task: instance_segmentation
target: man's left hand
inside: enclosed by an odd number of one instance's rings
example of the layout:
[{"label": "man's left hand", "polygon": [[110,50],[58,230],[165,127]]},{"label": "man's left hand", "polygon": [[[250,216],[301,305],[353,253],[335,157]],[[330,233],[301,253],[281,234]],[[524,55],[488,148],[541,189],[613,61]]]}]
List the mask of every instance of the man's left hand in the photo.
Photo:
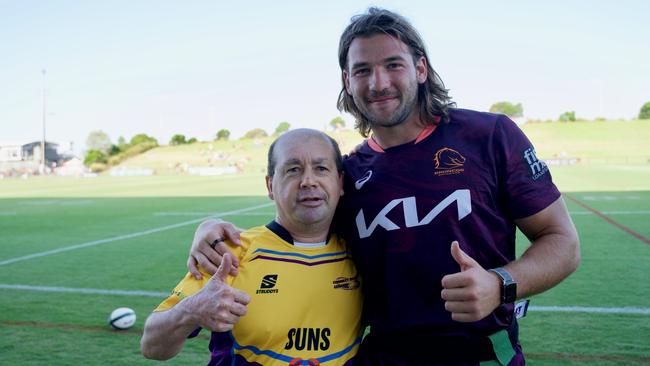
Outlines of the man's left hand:
[{"label": "man's left hand", "polygon": [[491,313],[501,304],[501,283],[499,277],[495,274],[486,270],[477,262],[461,249],[458,242],[454,241],[451,245],[451,255],[460,266],[460,272],[444,276],[442,280],[442,288],[441,296],[445,303],[445,309],[451,313],[452,319],[461,322],[474,322],[482,319]]}]

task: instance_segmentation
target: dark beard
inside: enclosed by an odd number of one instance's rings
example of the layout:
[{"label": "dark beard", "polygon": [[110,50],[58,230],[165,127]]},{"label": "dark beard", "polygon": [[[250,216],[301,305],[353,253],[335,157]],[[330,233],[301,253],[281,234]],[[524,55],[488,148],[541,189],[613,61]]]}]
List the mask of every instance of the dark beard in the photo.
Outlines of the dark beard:
[{"label": "dark beard", "polygon": [[363,110],[357,107],[360,112],[363,116],[369,123],[371,127],[380,127],[391,128],[399,125],[406,121],[411,114],[411,113],[415,111],[417,104],[417,100],[415,100],[408,106],[403,106],[404,108],[399,107],[395,114],[389,120],[382,123],[371,117],[369,112]]}]

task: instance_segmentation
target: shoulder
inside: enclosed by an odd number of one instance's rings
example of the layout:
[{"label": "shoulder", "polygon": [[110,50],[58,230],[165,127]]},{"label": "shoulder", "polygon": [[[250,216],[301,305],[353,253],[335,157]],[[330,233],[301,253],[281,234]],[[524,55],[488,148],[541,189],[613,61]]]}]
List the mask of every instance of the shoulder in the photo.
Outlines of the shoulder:
[{"label": "shoulder", "polygon": [[232,253],[241,260],[247,255],[245,254],[254,250],[261,242],[269,241],[269,237],[272,235],[270,230],[263,226],[259,226],[248,229],[244,231],[240,234],[240,239],[241,245],[236,245],[229,241],[225,241]]},{"label": "shoulder", "polygon": [[256,226],[258,227],[253,227],[243,231],[240,235],[241,238],[245,238],[249,240],[253,240],[270,234],[270,230],[264,226]]},{"label": "shoulder", "polygon": [[455,108],[449,111],[449,124],[456,124],[469,125],[477,127],[493,127],[497,124],[505,120],[510,120],[504,115],[486,112],[483,112],[466,109]]},{"label": "shoulder", "polygon": [[475,135],[481,136],[481,138],[490,137],[498,137],[502,134],[508,135],[512,133],[516,133],[520,131],[519,127],[508,117],[502,114],[498,114],[486,112],[481,112],[472,110],[455,108],[450,111],[447,130],[458,130]]},{"label": "shoulder", "polygon": [[247,247],[254,246],[257,242],[268,240],[269,237],[273,235],[269,229],[264,226],[257,226],[243,231],[240,235],[240,239],[243,247]]},{"label": "shoulder", "polygon": [[346,247],[346,243],[344,239],[336,233],[332,233],[329,238],[328,241],[328,245],[339,248],[345,249]]}]

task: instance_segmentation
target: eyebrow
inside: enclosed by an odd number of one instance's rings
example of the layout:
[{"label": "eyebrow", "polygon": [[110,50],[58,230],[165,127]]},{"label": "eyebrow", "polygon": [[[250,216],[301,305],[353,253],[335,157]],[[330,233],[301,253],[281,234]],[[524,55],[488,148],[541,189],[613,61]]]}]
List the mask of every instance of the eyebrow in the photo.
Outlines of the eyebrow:
[{"label": "eyebrow", "polygon": [[[282,166],[295,165],[302,165],[302,160],[294,158],[285,161],[282,165]],[[312,165],[313,164],[320,164],[325,163],[330,161],[331,159],[324,157],[322,158],[316,158],[311,160]]]},{"label": "eyebrow", "polygon": [[[407,61],[404,57],[397,55],[393,56],[391,56],[386,58],[382,60],[382,63],[388,63],[396,61]],[[365,62],[359,62],[357,63],[356,63],[351,66],[351,70],[357,69],[359,68],[366,67],[371,63]]]}]

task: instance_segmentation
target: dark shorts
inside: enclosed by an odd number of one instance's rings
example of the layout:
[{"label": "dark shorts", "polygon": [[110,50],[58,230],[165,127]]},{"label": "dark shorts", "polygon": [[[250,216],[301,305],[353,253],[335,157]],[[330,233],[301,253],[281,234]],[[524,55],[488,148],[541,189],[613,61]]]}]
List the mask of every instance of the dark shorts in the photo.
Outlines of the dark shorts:
[{"label": "dark shorts", "polygon": [[[463,339],[442,338],[413,341],[413,337],[405,335],[395,335],[391,337],[381,336],[373,336],[371,332],[364,340],[355,359],[355,366],[478,366],[485,361],[496,361],[497,357],[488,338],[470,341]],[[520,344],[516,343],[513,347],[514,355],[507,366],[517,366],[526,365]]]}]

